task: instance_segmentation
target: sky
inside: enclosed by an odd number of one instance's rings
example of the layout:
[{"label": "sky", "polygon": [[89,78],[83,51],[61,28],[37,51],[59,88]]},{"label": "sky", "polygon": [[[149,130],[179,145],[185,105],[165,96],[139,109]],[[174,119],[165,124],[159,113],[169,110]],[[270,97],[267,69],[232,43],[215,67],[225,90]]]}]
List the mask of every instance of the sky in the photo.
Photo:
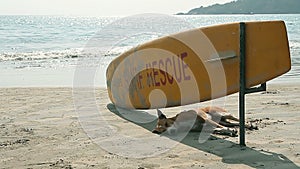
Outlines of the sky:
[{"label": "sky", "polygon": [[0,0],[0,15],[63,15],[86,16],[127,16],[136,14],[149,13],[174,14],[180,12],[188,12],[190,9],[202,6],[206,6],[217,3],[223,4],[234,0]]}]

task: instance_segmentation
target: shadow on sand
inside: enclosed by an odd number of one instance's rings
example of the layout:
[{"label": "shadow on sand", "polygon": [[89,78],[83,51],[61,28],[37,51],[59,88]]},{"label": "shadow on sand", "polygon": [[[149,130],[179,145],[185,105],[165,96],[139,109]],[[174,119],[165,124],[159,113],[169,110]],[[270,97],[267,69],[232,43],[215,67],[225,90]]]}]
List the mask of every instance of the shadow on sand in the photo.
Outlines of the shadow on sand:
[{"label": "shadow on sand", "polygon": [[[285,156],[283,154],[279,154],[262,150],[256,150],[252,148],[246,147],[241,147],[239,144],[213,136],[210,137],[207,141],[203,143],[199,143],[198,138],[200,133],[196,133],[190,132],[181,142],[181,143],[197,149],[202,151],[216,155],[222,158],[222,162],[229,164],[244,164],[251,167],[256,168],[261,168],[266,169],[264,168],[281,169],[296,169],[300,168],[300,167],[295,164]],[[147,130],[152,131],[156,124],[156,120],[149,123],[143,123],[143,124],[132,121],[131,122],[146,129]],[[114,104],[108,104],[107,107],[111,112],[120,117],[126,120],[120,113],[116,108]],[[139,111],[132,110],[132,113],[134,113],[138,116],[140,115],[144,116],[146,115],[153,119],[153,115],[146,113],[142,113]]]}]

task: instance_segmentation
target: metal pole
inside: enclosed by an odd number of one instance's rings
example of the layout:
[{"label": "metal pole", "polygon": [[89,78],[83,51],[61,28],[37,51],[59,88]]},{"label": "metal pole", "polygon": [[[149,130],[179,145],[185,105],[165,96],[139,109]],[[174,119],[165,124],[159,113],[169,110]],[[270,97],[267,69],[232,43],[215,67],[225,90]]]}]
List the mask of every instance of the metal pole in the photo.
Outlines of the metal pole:
[{"label": "metal pole", "polygon": [[240,132],[240,145],[242,146],[246,146],[245,141],[245,101],[246,83],[245,70],[246,70],[245,66],[246,44],[245,39],[246,41],[246,33],[245,31],[246,27],[245,23],[241,22],[240,25],[240,83],[239,102],[239,106]]}]

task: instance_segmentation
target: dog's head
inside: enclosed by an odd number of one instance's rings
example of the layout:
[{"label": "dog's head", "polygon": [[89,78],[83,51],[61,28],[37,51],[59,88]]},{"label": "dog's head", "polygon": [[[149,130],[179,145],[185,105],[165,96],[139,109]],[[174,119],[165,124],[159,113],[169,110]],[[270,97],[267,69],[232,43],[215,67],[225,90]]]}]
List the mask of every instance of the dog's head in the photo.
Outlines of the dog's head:
[{"label": "dog's head", "polygon": [[174,121],[173,119],[169,118],[167,118],[158,108],[157,111],[158,117],[157,126],[155,128],[152,132],[156,134],[160,134],[164,132],[170,127],[173,125]]}]

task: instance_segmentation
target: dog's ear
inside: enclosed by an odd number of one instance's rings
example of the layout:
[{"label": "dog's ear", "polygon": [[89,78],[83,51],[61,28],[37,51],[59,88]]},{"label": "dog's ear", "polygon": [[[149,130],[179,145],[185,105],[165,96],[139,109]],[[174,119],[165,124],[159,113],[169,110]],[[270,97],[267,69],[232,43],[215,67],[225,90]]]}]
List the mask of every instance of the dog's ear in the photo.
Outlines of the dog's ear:
[{"label": "dog's ear", "polygon": [[166,116],[158,109],[157,108],[157,112],[159,119],[166,119]]}]

